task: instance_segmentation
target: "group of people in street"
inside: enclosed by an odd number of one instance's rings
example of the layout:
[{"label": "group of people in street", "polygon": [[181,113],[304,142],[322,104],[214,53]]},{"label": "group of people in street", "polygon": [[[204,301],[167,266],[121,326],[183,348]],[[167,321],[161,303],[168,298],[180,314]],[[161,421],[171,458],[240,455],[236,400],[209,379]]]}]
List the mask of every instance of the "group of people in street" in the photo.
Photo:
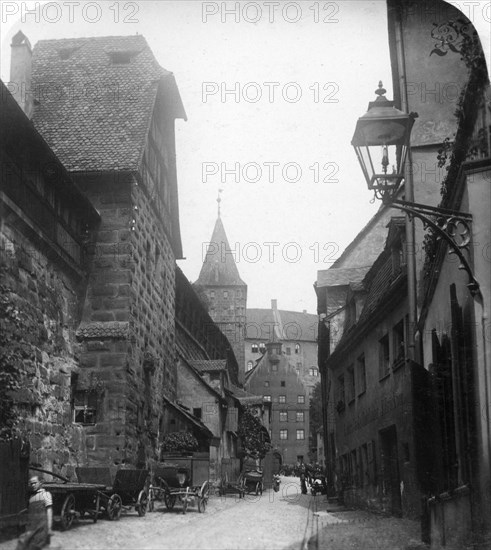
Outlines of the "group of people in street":
[{"label": "group of people in street", "polygon": [[319,479],[324,490],[327,494],[326,477],[322,469],[318,463],[310,464],[306,464],[302,461],[299,461],[296,468],[298,475],[300,479],[301,490],[302,494],[307,494],[308,490],[308,486],[312,486],[314,480]]}]

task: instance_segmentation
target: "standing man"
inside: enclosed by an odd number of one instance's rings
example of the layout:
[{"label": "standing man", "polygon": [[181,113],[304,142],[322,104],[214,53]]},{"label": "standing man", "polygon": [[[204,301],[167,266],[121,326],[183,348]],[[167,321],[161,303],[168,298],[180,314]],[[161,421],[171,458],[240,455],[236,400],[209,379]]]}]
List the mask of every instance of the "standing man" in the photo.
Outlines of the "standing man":
[{"label": "standing man", "polygon": [[298,465],[301,488],[301,493],[303,494],[307,494],[307,490],[306,481],[307,471],[306,466],[302,459],[301,458]]},{"label": "standing man", "polygon": [[29,489],[30,495],[28,509],[28,518],[26,532],[19,540],[17,550],[40,550],[50,543],[50,537],[52,533],[52,523],[53,519],[52,504],[52,497],[50,493],[43,488],[38,476],[32,476],[29,481]]}]

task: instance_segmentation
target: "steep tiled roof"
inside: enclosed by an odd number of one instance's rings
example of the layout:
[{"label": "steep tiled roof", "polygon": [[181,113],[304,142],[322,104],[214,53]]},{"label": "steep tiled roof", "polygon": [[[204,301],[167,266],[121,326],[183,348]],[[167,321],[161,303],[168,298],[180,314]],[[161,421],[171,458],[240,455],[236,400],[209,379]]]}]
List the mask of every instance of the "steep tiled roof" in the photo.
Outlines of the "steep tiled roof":
[{"label": "steep tiled roof", "polygon": [[[143,36],[136,35],[39,41],[33,51],[33,64],[32,83],[37,101],[33,117],[34,124],[69,171],[88,171],[137,170],[140,164],[159,85],[164,87],[171,116],[175,118],[186,118],[173,75],[159,66]],[[114,56],[128,56],[129,62],[114,63]]]},{"label": "steep tiled roof", "polygon": [[241,280],[225,231],[223,224],[220,217],[218,216],[214,229],[203,265],[202,266],[196,285],[210,286],[235,285],[246,286],[245,282]]},{"label": "steep tiled roof", "polygon": [[213,433],[209,429],[203,422],[181,406],[181,405],[170,400],[164,396],[164,401],[189,422],[195,426],[201,433],[207,437],[213,437]]},{"label": "steep tiled roof", "polygon": [[89,322],[81,324],[76,332],[76,336],[80,339],[101,338],[124,338],[128,336],[129,326],[128,322],[109,321],[111,322]]},{"label": "steep tiled roof", "polygon": [[315,342],[317,331],[317,316],[313,314],[283,310],[274,310],[278,313],[275,315],[272,309],[248,308],[246,313],[247,319],[247,333],[246,338],[252,340],[271,340],[273,336],[271,328],[275,328],[275,340],[281,340],[310,341]]},{"label": "steep tiled roof", "polygon": [[357,283],[361,282],[372,266],[366,266],[364,267],[340,268],[332,268],[325,270],[318,271],[317,280],[317,288],[329,286],[339,286],[348,285],[351,283]]},{"label": "steep tiled roof", "polygon": [[209,372],[226,371],[226,364],[227,364],[226,360],[190,360],[187,362],[199,372]]}]

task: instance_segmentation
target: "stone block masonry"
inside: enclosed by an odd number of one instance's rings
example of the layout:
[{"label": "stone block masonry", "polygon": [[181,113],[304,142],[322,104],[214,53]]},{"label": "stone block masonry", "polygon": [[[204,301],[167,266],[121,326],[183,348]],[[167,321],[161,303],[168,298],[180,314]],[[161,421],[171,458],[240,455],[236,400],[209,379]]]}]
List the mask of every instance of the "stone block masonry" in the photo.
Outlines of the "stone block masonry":
[{"label": "stone block masonry", "polygon": [[143,466],[156,458],[160,442],[165,432],[162,415],[164,406],[163,395],[174,400],[176,393],[175,323],[175,257],[163,224],[146,190],[134,175],[118,175],[117,181],[110,175],[95,177],[79,177],[79,183],[101,215],[101,226],[92,239],[89,282],[83,310],[83,320],[78,333],[82,347],[81,359],[84,380],[96,377],[103,389],[103,398],[98,405],[97,422],[85,428],[89,443],[87,452],[90,464],[120,465],[127,464]]},{"label": "stone block masonry", "polygon": [[79,351],[74,330],[79,321],[79,302],[85,291],[84,279],[58,259],[48,247],[37,244],[26,234],[22,225],[15,223],[15,218],[5,216],[0,226],[0,271],[2,362],[8,361],[13,357],[19,369],[21,389],[14,394],[18,415],[17,429],[31,444],[30,463],[71,477],[76,466],[87,462],[86,437],[83,427],[72,422],[71,393],[71,378],[80,371]]}]

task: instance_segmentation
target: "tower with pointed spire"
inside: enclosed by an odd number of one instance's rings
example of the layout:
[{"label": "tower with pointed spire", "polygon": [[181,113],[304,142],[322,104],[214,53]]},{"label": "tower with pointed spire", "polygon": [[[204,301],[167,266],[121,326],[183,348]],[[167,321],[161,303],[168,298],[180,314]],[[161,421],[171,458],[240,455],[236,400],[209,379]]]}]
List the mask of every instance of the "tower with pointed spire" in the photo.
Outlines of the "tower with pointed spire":
[{"label": "tower with pointed spire", "polygon": [[[221,329],[228,339],[235,354],[238,364],[242,367],[245,359],[245,337],[247,294],[247,285],[240,277],[236,263],[235,250],[231,248],[227,238],[221,217],[220,202],[221,204],[220,191],[217,200],[218,207],[217,218],[211,239],[208,245],[207,252],[198,278],[194,286],[200,289],[200,294],[206,296],[210,316]],[[243,382],[243,367],[239,371],[240,382]]]}]

